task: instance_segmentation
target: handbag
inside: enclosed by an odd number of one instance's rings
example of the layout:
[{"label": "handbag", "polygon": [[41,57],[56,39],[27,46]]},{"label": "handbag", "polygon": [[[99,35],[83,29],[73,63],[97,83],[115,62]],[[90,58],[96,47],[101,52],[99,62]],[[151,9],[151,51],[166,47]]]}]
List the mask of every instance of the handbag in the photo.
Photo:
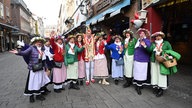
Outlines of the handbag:
[{"label": "handbag", "polygon": [[32,68],[33,72],[37,72],[38,71],[43,70],[43,63],[41,63],[43,62],[32,65]]},{"label": "handbag", "polygon": [[54,61],[54,67],[58,68],[62,68],[62,62],[58,62]]},{"label": "handbag", "polygon": [[177,65],[177,62],[175,58],[169,60],[167,60],[162,63],[165,65],[165,67],[169,68]]},{"label": "handbag", "polygon": [[75,61],[76,60],[72,57],[68,58],[67,59],[67,63],[69,64],[73,64]]},{"label": "handbag", "polygon": [[116,62],[116,66],[119,66],[124,64],[124,60],[122,59],[115,61]]}]

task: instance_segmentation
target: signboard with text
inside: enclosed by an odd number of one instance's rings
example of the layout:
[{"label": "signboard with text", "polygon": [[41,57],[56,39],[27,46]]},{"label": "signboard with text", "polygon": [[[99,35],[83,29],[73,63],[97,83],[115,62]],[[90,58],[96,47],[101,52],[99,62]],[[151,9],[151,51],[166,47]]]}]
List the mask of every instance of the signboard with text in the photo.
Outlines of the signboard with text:
[{"label": "signboard with text", "polygon": [[115,5],[123,1],[124,0],[101,0],[94,5],[93,6],[93,16],[98,14],[102,12]]}]

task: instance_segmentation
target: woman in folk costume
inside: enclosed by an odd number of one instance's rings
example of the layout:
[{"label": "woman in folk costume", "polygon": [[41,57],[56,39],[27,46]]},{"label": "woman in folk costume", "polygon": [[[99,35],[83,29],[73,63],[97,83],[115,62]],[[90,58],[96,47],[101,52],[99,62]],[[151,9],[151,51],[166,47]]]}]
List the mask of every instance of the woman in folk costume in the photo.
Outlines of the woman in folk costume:
[{"label": "woman in folk costume", "polygon": [[65,49],[66,53],[65,51],[65,61],[64,59],[65,64],[67,67],[67,79],[71,81],[69,87],[69,89],[74,89],[78,90],[80,89],[76,83],[78,79],[78,57],[77,53],[83,51],[84,47],[78,48],[75,44],[75,39],[76,37],[72,35],[71,34],[68,38],[69,41],[67,45],[66,43]]},{"label": "woman in folk costume", "polygon": [[47,69],[46,70],[48,76],[49,76],[51,80],[52,82],[52,80],[51,76],[52,78],[51,73],[52,69],[54,66],[53,56],[54,54],[53,49],[51,47],[50,42],[50,38],[45,38],[46,41],[44,45],[45,51],[44,50],[45,56],[45,61]]},{"label": "woman in folk costume", "polygon": [[[47,43],[47,39],[45,39],[45,44],[43,48],[44,53],[42,57],[42,62],[43,62],[45,66],[45,70],[49,78],[50,74],[50,71],[48,70],[49,66],[47,63],[46,52],[46,47],[45,47]],[[22,41],[17,41],[17,45],[22,47],[19,47],[21,48],[17,50],[21,51],[24,51],[30,47],[32,45],[26,44]],[[44,88],[44,92],[41,93],[44,95],[46,95],[51,92],[51,91],[47,89],[48,83]],[[25,61],[28,65],[29,61],[30,55],[23,55],[24,62]]]},{"label": "woman in folk costume", "polygon": [[119,64],[118,62],[123,61],[120,59],[123,59],[123,52],[124,54],[123,50],[123,46],[121,40],[122,42],[122,38],[118,35],[117,35],[112,38],[115,40],[114,43],[113,43],[109,45],[108,46],[105,42],[105,45],[106,49],[111,50],[112,66],[112,77],[114,80],[116,85],[118,85],[119,79],[119,78],[123,78],[123,64]]},{"label": "woman in folk costume", "polygon": [[[85,77],[85,54],[84,49],[82,52],[78,52],[78,72],[79,84],[82,85],[83,85],[83,80]],[[83,39],[83,34],[78,33],[77,35],[76,33],[76,37],[77,39],[76,44],[78,48],[82,48],[84,46]]]},{"label": "woman in folk costume", "polygon": [[[50,82],[50,80],[46,74],[44,68],[45,70],[45,66],[43,62],[42,63],[42,58],[44,54],[43,49],[43,43],[46,41],[43,38],[39,37],[35,37],[31,39],[31,41],[32,45],[27,48],[26,50],[18,52],[17,50],[13,50],[9,52],[13,53],[17,55],[24,56],[25,56],[29,55],[29,59],[28,66],[29,72],[25,89],[24,95],[29,95],[30,97],[30,102],[34,102],[35,101],[34,96],[35,94],[37,100],[41,100],[41,101],[45,100],[45,97],[40,94],[44,91],[44,87]],[[36,68],[34,67],[38,65],[41,68]]]},{"label": "woman in folk costume", "polygon": [[139,96],[140,95],[142,94],[141,91],[142,86],[145,82],[147,80],[148,70],[148,64],[150,60],[150,53],[140,44],[145,43],[146,43],[147,46],[150,46],[151,44],[149,39],[146,38],[150,36],[150,35],[149,31],[147,29],[141,28],[136,32],[139,34],[139,37],[135,46],[134,59],[133,76],[134,79],[136,84],[136,88],[135,88]]},{"label": "woman in folk costume", "polygon": [[99,33],[97,33],[96,36],[97,40],[96,38],[95,46],[96,48],[94,60],[95,60],[94,63],[94,77],[97,78],[101,78],[103,79],[98,82],[105,85],[109,85],[109,82],[106,81],[106,78],[108,78],[108,74],[107,61],[104,53],[105,49],[105,42],[103,38],[103,36],[106,34],[103,32]]},{"label": "woman in folk costume", "polygon": [[51,35],[50,43],[53,49],[54,53],[53,59],[55,64],[54,68],[53,69],[53,78],[54,88],[54,92],[59,93],[62,91],[60,90],[64,90],[63,85],[61,85],[65,82],[66,78],[66,68],[64,64],[64,50],[63,39],[59,36],[56,37],[56,43],[54,38],[55,36],[54,32],[52,32]]},{"label": "woman in folk costume", "polygon": [[123,35],[125,36],[124,45],[124,74],[126,82],[125,83],[123,86],[125,88],[129,87],[132,83],[133,75],[133,59],[134,51],[137,40],[137,39],[133,37],[133,32],[129,29],[127,29],[123,31]]},{"label": "woman in folk costume", "polygon": [[94,67],[94,63],[95,49],[95,43],[94,34],[92,34],[92,32],[90,28],[88,28],[86,32],[86,34],[84,34],[85,51],[85,59],[86,75],[86,85],[88,86],[90,83],[90,79],[93,84],[95,81],[93,78]]},{"label": "woman in folk costume", "polygon": [[[170,74],[171,69],[174,69],[172,68],[166,68],[162,63],[158,62],[155,58],[155,56],[163,56],[163,54],[169,52],[167,51],[173,52],[172,49],[171,44],[167,41],[166,41],[163,39],[165,36],[163,32],[157,32],[151,35],[152,38],[156,38],[153,40],[155,40],[150,47],[145,44],[144,42],[143,45],[148,51],[152,52],[151,59],[151,84],[153,85],[154,91],[153,93],[158,97],[162,96],[163,94],[163,92],[166,88],[167,90],[168,84],[168,78],[167,74],[162,74],[162,71],[169,71]],[[169,59],[172,59],[173,57],[179,59],[181,55],[177,54],[178,55],[180,56],[168,56]],[[177,72],[177,70],[172,70],[175,72]]]}]

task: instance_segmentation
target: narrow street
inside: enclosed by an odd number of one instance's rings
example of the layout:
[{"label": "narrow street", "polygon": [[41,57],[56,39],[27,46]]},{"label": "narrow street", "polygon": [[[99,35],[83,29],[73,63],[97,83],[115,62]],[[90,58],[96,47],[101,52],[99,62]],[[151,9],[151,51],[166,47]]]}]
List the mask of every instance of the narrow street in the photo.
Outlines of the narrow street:
[{"label": "narrow street", "polygon": [[110,85],[108,86],[101,85],[97,83],[93,84],[89,86],[80,86],[81,89],[79,91],[75,90],[68,90],[66,86],[66,90],[59,94],[54,93],[52,86],[54,85],[49,85],[49,88],[52,92],[47,96],[45,101],[37,101],[34,103],[29,103],[29,98],[23,95],[28,69],[27,71],[27,66],[23,60],[22,57],[16,56],[7,52],[3,53],[0,53],[0,108],[191,108],[192,103],[192,92],[191,90],[192,86],[191,81],[192,83],[192,73],[189,73],[191,67],[181,66],[180,67],[179,73],[173,76],[170,76],[169,82],[170,86],[168,90],[163,94],[165,95],[159,98],[153,95],[151,88],[144,88],[142,91],[142,95],[139,96],[135,91],[133,85],[129,88],[124,89],[122,88],[123,82],[122,80],[119,85],[115,85],[111,78],[110,81]]}]

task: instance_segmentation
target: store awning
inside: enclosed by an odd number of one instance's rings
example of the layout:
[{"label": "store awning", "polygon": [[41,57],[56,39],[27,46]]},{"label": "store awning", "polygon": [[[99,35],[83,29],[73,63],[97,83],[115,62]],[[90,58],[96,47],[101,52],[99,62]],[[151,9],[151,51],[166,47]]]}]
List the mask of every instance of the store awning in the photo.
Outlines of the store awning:
[{"label": "store awning", "polygon": [[121,11],[121,9],[119,9],[115,11],[110,14],[110,17],[112,17],[120,13]]},{"label": "store awning", "polygon": [[19,28],[6,24],[2,23],[0,23],[1,26],[6,28],[10,28],[15,30],[19,30]]},{"label": "store awning", "polygon": [[63,35],[67,35],[69,33],[76,28],[74,27],[70,29],[63,34]]},{"label": "store awning", "polygon": [[99,22],[103,21],[105,17],[100,17],[102,18],[98,19],[98,23]]},{"label": "store awning", "polygon": [[119,10],[124,7],[130,5],[130,0],[124,0],[124,1],[116,5],[111,7],[103,12],[97,15],[86,21],[86,25],[92,24],[92,22],[98,21],[100,19],[105,16],[105,15],[116,11]]}]

